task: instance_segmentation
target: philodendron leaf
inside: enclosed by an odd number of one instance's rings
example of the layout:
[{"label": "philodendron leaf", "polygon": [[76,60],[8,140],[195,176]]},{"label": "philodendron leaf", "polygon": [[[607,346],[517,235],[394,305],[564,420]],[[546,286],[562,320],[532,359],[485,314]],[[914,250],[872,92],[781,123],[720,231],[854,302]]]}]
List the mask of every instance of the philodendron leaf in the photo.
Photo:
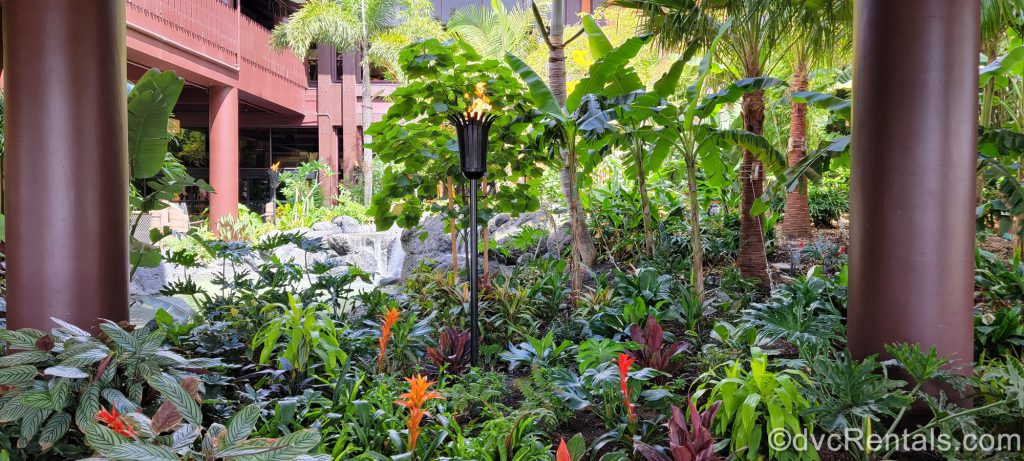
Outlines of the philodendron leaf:
[{"label": "philodendron leaf", "polygon": [[198,425],[202,425],[202,413],[200,408],[194,397],[172,377],[163,373],[149,375],[146,380],[149,385],[161,393],[163,397],[172,403],[181,414],[184,419],[190,423]]}]

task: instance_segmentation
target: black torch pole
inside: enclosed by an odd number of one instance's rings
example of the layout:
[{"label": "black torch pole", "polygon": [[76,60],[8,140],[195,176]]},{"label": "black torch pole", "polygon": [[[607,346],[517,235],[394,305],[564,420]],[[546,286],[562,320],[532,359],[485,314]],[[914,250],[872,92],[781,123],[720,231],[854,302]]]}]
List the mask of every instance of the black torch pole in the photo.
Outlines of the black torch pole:
[{"label": "black torch pole", "polygon": [[471,325],[470,338],[470,360],[473,367],[477,366],[478,358],[479,333],[478,318],[478,250],[478,188],[477,179],[470,179],[470,252],[470,257],[468,262],[470,275],[470,321]]}]

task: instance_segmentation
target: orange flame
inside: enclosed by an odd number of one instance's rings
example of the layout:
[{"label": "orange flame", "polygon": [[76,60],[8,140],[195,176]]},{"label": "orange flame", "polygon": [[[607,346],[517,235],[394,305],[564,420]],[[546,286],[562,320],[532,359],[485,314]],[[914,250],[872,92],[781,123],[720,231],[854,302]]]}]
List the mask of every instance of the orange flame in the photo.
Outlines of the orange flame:
[{"label": "orange flame", "polygon": [[275,172],[279,171],[281,161],[280,163],[280,161],[275,163],[271,166],[271,170]]},{"label": "orange flame", "polygon": [[420,424],[422,419],[427,413],[422,410],[423,405],[429,400],[438,399],[445,399],[442,395],[434,391],[428,391],[428,388],[435,383],[428,381],[423,375],[417,375],[406,379],[410,386],[410,392],[399,395],[401,400],[393,402],[406,407],[409,411],[409,415],[406,422],[409,436],[408,449],[410,453],[415,453],[415,448],[420,431]]},{"label": "orange flame", "polygon": [[471,102],[467,110],[467,118],[481,120],[485,114],[491,110],[490,98],[485,93],[487,82],[478,82],[475,86],[474,95],[471,97],[470,93],[465,93],[465,98]]}]

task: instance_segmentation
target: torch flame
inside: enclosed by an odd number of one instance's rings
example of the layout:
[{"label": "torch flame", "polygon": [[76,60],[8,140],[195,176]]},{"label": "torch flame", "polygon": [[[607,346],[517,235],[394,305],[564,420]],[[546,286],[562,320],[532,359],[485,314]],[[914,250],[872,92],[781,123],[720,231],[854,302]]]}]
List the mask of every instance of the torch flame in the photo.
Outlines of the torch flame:
[{"label": "torch flame", "polygon": [[280,163],[281,162],[276,162],[271,166],[271,170],[275,172],[279,171]]},{"label": "torch flame", "polygon": [[479,120],[483,118],[485,113],[491,110],[490,98],[485,94],[486,86],[486,82],[480,82],[475,85],[475,94],[472,98],[468,92],[465,95],[466,99],[471,101],[467,111],[467,118],[475,119]]}]

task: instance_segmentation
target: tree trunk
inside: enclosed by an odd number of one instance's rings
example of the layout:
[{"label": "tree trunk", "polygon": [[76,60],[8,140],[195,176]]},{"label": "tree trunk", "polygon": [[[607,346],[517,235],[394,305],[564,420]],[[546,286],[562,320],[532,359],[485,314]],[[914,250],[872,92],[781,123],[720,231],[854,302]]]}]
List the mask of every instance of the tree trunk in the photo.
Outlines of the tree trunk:
[{"label": "tree trunk", "polygon": [[641,202],[643,226],[644,228],[646,252],[648,257],[654,257],[655,244],[653,233],[653,221],[651,215],[650,202],[648,194],[646,179],[646,174],[643,163],[644,158],[644,154],[640,146],[635,145],[633,150],[637,169],[637,185]]},{"label": "tree trunk", "polygon": [[696,158],[692,162],[687,160],[687,180],[689,193],[690,209],[690,229],[692,242],[693,260],[693,268],[692,273],[694,290],[699,302],[703,302],[704,296],[703,250],[700,227],[699,206],[699,199],[696,181]]},{"label": "tree trunk", "polygon": [[[575,147],[561,149],[562,165],[559,176],[568,207],[570,227],[572,236],[573,292],[574,301],[582,291],[582,267],[593,265],[597,257],[597,251],[588,229],[579,194],[576,169],[577,161]],[[564,0],[553,0],[552,5],[551,20],[549,38],[551,45],[548,63],[549,77],[549,86],[555,99],[564,107],[566,99],[566,85],[565,62],[563,39],[564,25]]]},{"label": "tree trunk", "polygon": [[[801,179],[795,190],[787,192],[782,230],[785,237],[792,240],[808,240],[813,238],[813,226],[809,215],[809,211],[806,179]],[[793,166],[800,162],[806,155],[807,125],[807,109],[806,104],[791,100],[790,139],[788,153],[788,165]],[[802,92],[808,90],[807,71],[805,65],[799,64],[793,70],[790,88],[792,92]]]},{"label": "tree trunk", "polygon": [[371,141],[371,137],[366,134],[369,127],[373,120],[373,101],[370,70],[370,65],[367,46],[363,48],[362,65],[362,82],[363,86],[362,107],[363,151],[363,166],[364,198],[364,204],[371,203],[373,191],[374,165],[372,151],[367,146]]},{"label": "tree trunk", "polygon": [[[741,274],[745,277],[759,280],[763,286],[770,286],[771,282],[768,267],[764,243],[764,223],[762,215],[751,216],[751,210],[755,201],[762,195],[765,177],[764,166],[751,152],[744,150],[739,179],[741,183],[740,243],[737,263]],[[742,100],[742,116],[745,130],[758,135],[763,134],[764,110],[764,95],[762,90],[745,94]]]}]

